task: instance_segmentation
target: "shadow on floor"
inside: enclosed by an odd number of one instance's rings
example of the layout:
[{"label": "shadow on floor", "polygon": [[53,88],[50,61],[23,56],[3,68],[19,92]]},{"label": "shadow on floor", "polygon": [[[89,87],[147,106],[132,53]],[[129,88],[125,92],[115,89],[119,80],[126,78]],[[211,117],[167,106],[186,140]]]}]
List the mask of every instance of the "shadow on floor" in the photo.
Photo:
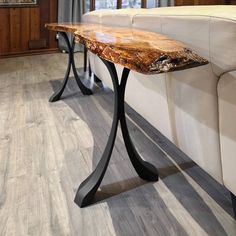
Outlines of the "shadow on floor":
[{"label": "shadow on floor", "polygon": [[[186,177],[186,175],[194,182],[195,182],[200,190],[204,190],[228,215],[233,216],[231,203],[227,190],[213,179],[155,129],[131,108],[127,105],[128,125],[133,141],[139,152],[147,160],[151,162],[158,168],[162,184],[147,183],[136,176],[128,159],[120,133],[116,141],[116,147],[112,155],[112,169],[108,168],[100,189],[97,193],[95,199],[95,205],[102,201],[107,203],[110,215],[113,221],[113,225],[117,235],[189,235],[179,221],[178,216],[174,215],[175,207],[174,201],[169,205],[162,196],[174,196],[175,200],[183,207],[204,232],[210,235],[227,235],[226,231],[209,206],[196,189]],[[76,82],[72,79],[70,79],[62,99],[80,118],[84,120],[92,131],[95,144],[99,146],[101,153],[104,149],[111,125],[113,106],[113,93],[108,89],[101,89],[95,88],[94,96],[83,96],[77,87]],[[101,134],[94,127],[102,127],[106,132],[106,140],[101,140]],[[160,192],[157,188],[163,185],[169,189],[167,193]],[[57,80],[51,82],[54,92],[60,83]],[[96,153],[93,157],[93,165],[95,168],[99,159]],[[114,169],[119,180],[114,179]],[[109,119],[104,119],[104,113]]]}]

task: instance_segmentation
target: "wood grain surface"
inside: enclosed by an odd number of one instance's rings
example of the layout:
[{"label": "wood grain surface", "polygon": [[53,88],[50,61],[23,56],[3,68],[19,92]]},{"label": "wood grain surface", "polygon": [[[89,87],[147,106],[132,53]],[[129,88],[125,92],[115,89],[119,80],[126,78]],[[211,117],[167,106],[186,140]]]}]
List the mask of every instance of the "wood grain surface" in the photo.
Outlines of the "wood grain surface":
[{"label": "wood grain surface", "polygon": [[106,60],[123,66],[129,69],[146,74],[154,74],[191,68],[207,64],[209,62],[193,52],[182,43],[157,33],[131,28],[111,27],[99,24],[79,23],[74,24],[72,23],[51,23],[45,25],[49,30],[67,32],[73,32],[75,36],[75,41],[85,45],[85,47],[93,53]]}]

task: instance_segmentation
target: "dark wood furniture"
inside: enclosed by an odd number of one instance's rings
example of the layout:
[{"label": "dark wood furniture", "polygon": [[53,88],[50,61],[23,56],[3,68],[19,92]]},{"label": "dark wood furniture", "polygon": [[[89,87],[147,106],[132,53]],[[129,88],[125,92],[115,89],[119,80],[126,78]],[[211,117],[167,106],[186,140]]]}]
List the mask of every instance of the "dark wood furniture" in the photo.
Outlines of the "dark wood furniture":
[{"label": "dark wood furniture", "polygon": [[0,7],[0,57],[6,57],[20,55],[33,54],[44,53],[48,52],[57,51],[57,43],[55,39],[55,32],[50,32],[46,30],[44,26],[46,22],[53,22],[57,21],[57,0],[39,0],[38,6],[26,7]]}]

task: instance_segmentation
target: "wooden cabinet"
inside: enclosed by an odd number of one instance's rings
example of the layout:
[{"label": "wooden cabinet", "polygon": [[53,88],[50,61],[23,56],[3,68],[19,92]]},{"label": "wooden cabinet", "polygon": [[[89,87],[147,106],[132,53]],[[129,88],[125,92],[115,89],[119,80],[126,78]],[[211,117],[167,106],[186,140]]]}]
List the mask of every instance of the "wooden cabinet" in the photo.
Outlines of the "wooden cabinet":
[{"label": "wooden cabinet", "polygon": [[18,7],[0,8],[0,57],[27,54],[39,53],[52,51],[57,49],[57,43],[55,39],[55,33],[47,31],[44,26],[46,22],[57,22],[57,0],[40,0],[38,6],[32,7]]}]

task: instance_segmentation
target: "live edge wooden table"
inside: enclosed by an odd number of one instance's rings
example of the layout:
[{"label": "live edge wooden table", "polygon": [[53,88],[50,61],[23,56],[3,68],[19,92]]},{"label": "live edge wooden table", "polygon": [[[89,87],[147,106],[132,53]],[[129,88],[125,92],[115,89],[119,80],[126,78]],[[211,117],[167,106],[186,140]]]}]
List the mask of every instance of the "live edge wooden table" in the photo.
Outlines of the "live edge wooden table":
[{"label": "live edge wooden table", "polygon": [[[95,170],[83,181],[79,187],[75,197],[75,202],[79,207],[83,207],[92,203],[95,194],[100,185],[105,173],[110,160],[117,132],[118,124],[120,122],[124,142],[131,162],[139,177],[147,181],[158,181],[158,171],[153,165],[143,160],[137,152],[129,134],[126,121],[124,103],[125,91],[126,85],[130,70],[133,70],[145,74],[156,74],[160,73],[186,69],[203,65],[208,63],[208,61],[194,53],[183,44],[174,40],[170,39],[163,35],[151,32],[130,28],[122,28],[110,27],[98,24],[90,24],[52,23],[45,26],[50,30],[61,32],[67,42],[69,53],[69,67],[71,62],[73,66],[73,51],[74,43],[80,43],[93,53],[100,57],[107,68],[113,83],[115,100],[114,107],[113,121],[109,137],[103,154]],[[68,79],[68,68],[65,78],[61,88],[56,93],[52,98],[58,98],[62,93],[66,85]],[[120,82],[119,81],[116,69],[114,64],[120,64],[124,67]],[[71,47],[65,32],[74,32],[74,40]],[[81,88],[84,89],[84,85],[81,86],[81,81],[77,81]],[[76,80],[80,80],[77,76]]]}]

